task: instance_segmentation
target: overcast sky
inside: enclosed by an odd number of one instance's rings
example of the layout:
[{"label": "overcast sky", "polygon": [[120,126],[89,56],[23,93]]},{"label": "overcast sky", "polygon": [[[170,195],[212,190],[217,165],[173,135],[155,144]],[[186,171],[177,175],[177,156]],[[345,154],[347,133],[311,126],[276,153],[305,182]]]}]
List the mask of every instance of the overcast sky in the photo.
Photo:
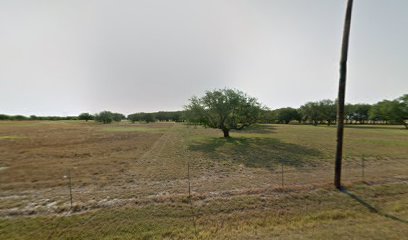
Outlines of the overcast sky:
[{"label": "overcast sky", "polygon": [[[207,90],[218,88],[237,88],[257,98],[268,107],[275,108],[288,106],[297,107],[308,101],[335,98],[337,94],[338,68],[345,4],[343,0],[143,0],[0,0],[0,113],[12,114],[61,115],[75,115],[81,112],[95,112],[109,110],[126,114],[141,111],[180,110],[192,95],[201,95]],[[346,96],[346,102],[364,102],[373,103],[385,98],[392,99],[408,92],[408,0],[356,0],[354,7],[349,58],[349,71]]]}]

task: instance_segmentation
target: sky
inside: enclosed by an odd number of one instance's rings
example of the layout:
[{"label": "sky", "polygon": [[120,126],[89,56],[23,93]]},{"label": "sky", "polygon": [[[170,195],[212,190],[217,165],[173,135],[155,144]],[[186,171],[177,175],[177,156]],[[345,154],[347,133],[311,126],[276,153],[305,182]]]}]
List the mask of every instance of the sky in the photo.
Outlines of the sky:
[{"label": "sky", "polygon": [[[271,108],[288,107],[298,107],[307,102],[325,99],[335,99],[337,95],[340,50],[346,0],[115,0],[0,0],[0,113],[33,115],[76,115],[82,112],[95,113],[104,110],[124,113],[145,112],[164,110],[181,110],[192,96],[201,96],[208,90],[223,88],[237,88],[256,98],[263,104]],[[374,103],[383,99],[393,99],[408,92],[408,0],[355,0],[354,6],[350,42],[346,101],[353,103]]]}]

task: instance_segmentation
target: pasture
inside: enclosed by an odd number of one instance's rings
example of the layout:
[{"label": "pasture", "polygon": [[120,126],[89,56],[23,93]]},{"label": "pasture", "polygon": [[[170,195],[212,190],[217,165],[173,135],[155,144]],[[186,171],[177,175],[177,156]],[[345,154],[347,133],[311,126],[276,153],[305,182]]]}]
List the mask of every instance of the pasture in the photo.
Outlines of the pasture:
[{"label": "pasture", "polygon": [[[338,238],[343,239],[401,239],[408,235],[408,132],[399,126],[347,126],[345,130],[344,181],[347,191],[339,192],[332,188],[336,127],[300,125],[257,125],[240,132],[231,132],[232,139],[223,139],[221,131],[177,123],[132,124],[128,122],[116,123],[107,125],[80,121],[1,121],[0,129],[0,235],[7,239],[200,239],[249,239],[264,238],[297,239],[306,237],[316,239]],[[72,179],[73,206],[71,209],[67,176],[69,171]]]}]

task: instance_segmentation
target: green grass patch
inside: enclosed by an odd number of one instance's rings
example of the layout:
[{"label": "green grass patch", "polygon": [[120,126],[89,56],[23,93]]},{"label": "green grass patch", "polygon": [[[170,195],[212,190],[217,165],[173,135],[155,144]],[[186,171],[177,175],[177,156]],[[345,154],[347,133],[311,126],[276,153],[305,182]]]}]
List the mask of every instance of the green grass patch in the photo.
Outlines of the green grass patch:
[{"label": "green grass patch", "polygon": [[22,136],[0,136],[0,140],[14,140],[25,139],[28,137]]}]

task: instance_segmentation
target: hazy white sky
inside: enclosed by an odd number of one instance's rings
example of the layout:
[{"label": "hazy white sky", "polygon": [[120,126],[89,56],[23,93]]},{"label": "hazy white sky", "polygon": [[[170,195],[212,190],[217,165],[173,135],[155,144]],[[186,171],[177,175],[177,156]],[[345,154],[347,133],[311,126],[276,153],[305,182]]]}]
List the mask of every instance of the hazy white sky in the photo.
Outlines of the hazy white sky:
[{"label": "hazy white sky", "polygon": [[[338,65],[345,4],[342,0],[135,0],[0,0],[0,113],[14,114],[59,115],[75,115],[81,112],[94,112],[109,110],[127,114],[132,112],[182,109],[192,95],[201,95],[206,90],[228,87],[243,90],[271,108],[288,106],[297,107],[308,101],[337,97]],[[385,98],[395,98],[408,92],[408,0],[356,0],[354,7],[349,58],[349,71],[346,98],[346,102],[365,102],[372,103]]]}]

